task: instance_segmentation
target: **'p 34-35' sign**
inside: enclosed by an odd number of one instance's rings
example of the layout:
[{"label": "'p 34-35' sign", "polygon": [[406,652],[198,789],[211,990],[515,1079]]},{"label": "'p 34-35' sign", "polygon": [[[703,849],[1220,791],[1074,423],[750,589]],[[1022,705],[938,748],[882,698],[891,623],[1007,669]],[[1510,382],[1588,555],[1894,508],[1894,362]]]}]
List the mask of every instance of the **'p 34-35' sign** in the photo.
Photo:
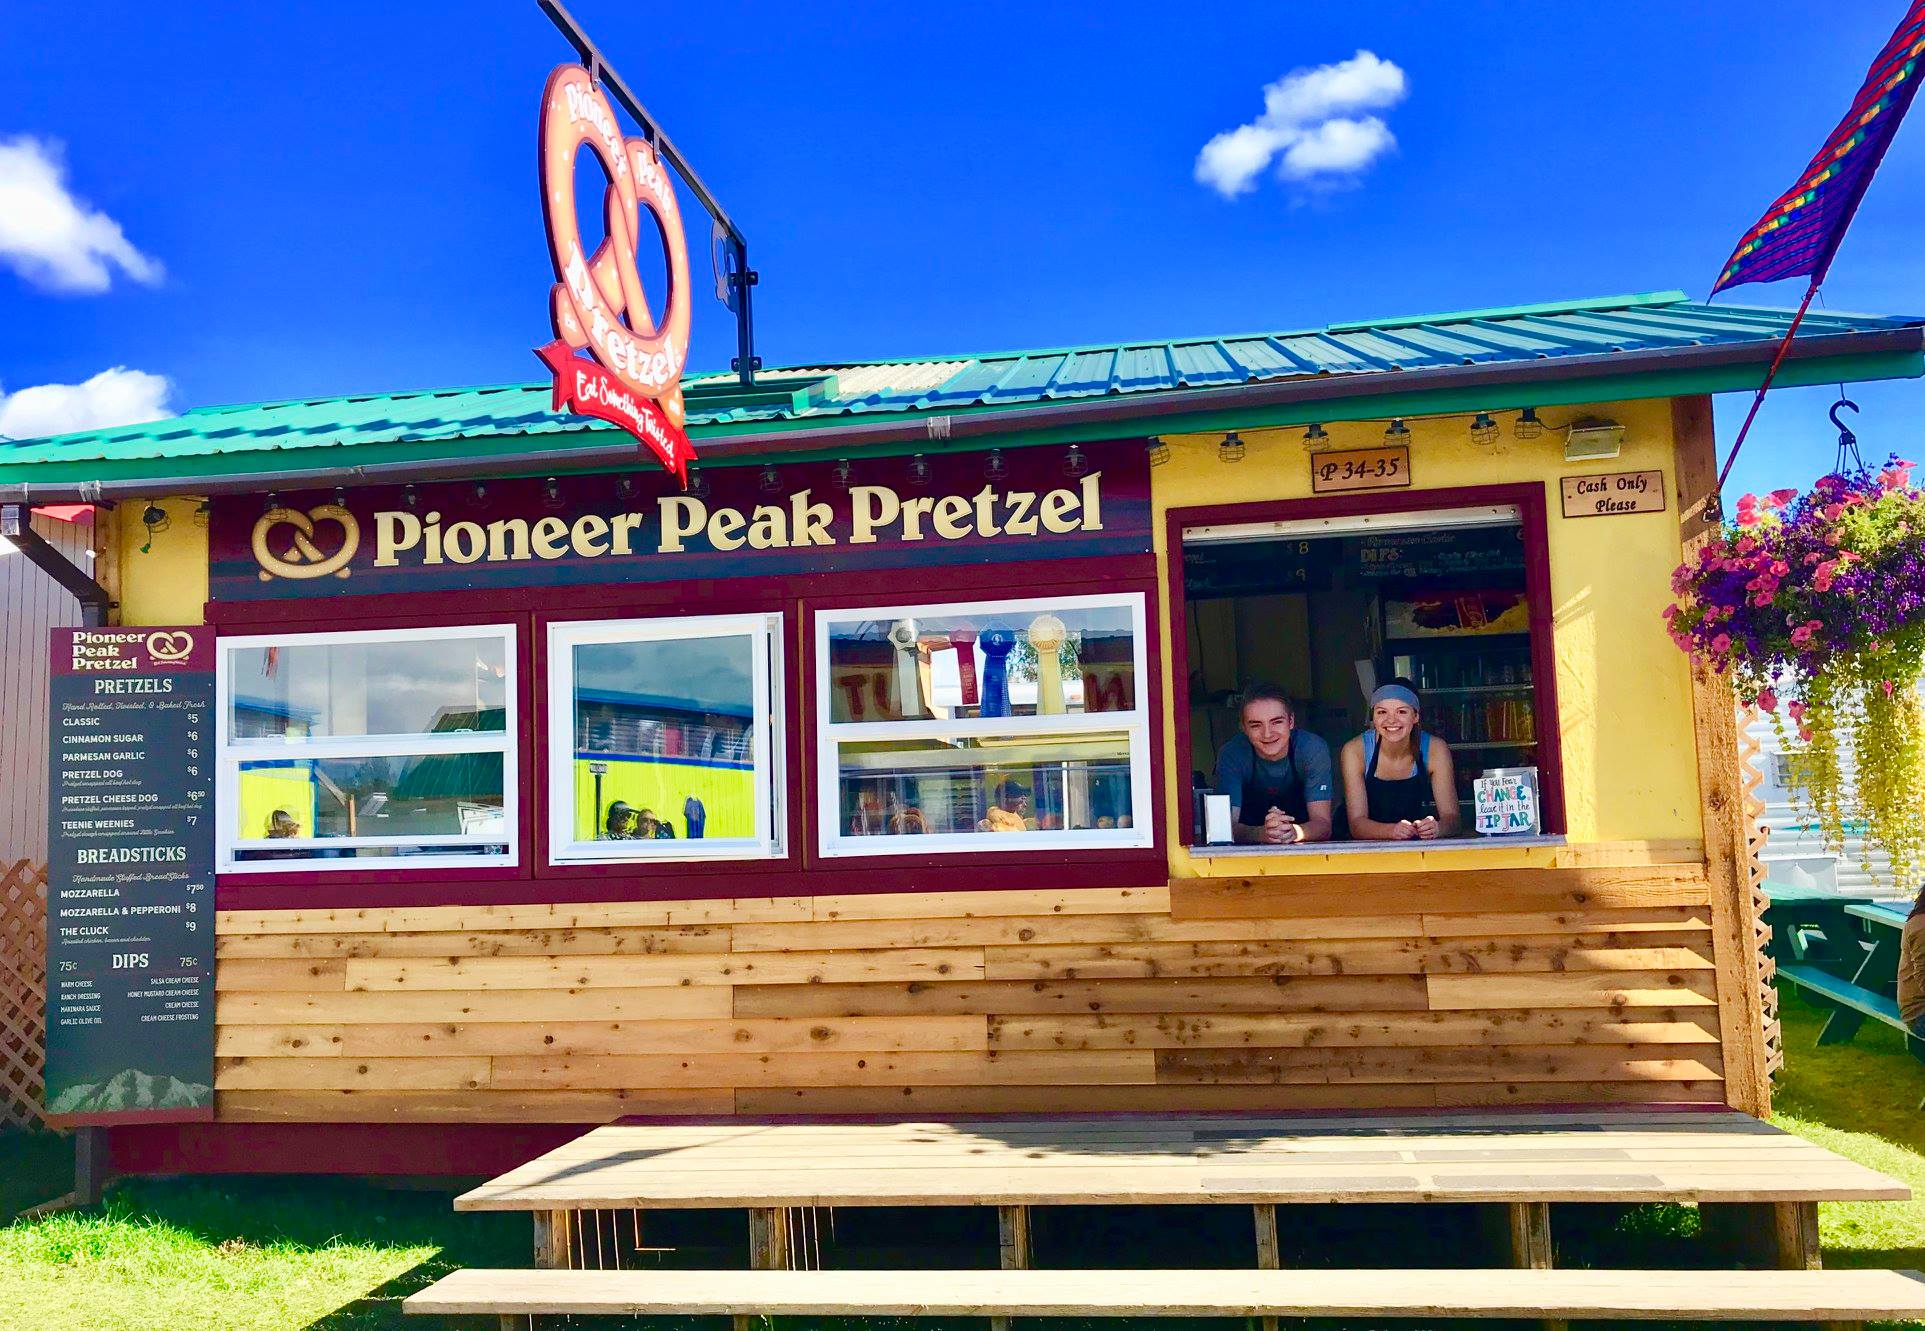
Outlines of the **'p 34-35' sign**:
[{"label": "'p 34-35' sign", "polygon": [[1312,491],[1319,494],[1408,487],[1412,484],[1409,449],[1403,444],[1360,449],[1319,452],[1310,456]]}]

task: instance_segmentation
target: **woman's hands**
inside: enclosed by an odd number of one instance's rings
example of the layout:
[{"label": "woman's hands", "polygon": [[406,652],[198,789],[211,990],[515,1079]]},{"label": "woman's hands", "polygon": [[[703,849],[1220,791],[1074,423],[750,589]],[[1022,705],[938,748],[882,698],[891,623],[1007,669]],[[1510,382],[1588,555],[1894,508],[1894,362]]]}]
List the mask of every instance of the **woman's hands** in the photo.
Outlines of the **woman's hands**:
[{"label": "woman's hands", "polygon": [[1415,821],[1401,820],[1391,826],[1391,840],[1436,840],[1441,834],[1442,826],[1437,818],[1429,816]]}]

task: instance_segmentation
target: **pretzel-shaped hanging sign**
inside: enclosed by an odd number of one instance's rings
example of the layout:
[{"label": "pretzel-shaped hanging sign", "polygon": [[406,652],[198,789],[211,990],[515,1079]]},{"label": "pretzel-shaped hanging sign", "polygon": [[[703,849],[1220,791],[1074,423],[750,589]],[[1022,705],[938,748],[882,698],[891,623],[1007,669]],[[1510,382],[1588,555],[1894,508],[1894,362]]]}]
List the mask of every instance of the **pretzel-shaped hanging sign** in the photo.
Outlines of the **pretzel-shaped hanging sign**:
[{"label": "pretzel-shaped hanging sign", "polygon": [[[551,292],[551,313],[556,340],[535,350],[554,375],[553,410],[569,410],[614,423],[636,437],[686,486],[690,449],[681,384],[692,314],[686,239],[673,186],[648,140],[623,137],[607,98],[584,67],[568,63],[551,72],[544,93],[539,127],[543,213],[557,282]],[[585,147],[597,158],[609,178],[602,205],[606,237],[592,255],[586,253],[581,236],[574,181],[577,152]],[[645,209],[659,226],[670,285],[661,321],[652,317],[636,266]],[[575,354],[585,348],[594,360]]]}]

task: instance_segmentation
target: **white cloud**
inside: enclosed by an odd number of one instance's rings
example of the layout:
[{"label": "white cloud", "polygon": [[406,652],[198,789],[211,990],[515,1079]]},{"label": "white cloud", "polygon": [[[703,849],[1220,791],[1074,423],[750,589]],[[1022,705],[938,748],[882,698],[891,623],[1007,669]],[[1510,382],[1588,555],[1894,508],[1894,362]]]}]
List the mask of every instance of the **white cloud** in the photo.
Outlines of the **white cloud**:
[{"label": "white cloud", "polygon": [[162,265],[133,246],[118,223],[74,196],[68,189],[60,144],[27,136],[0,140],[0,260],[35,286],[60,293],[97,294],[108,291],[116,268],[135,281],[150,285],[162,280]]},{"label": "white cloud", "polygon": [[1301,184],[1328,186],[1350,183],[1375,160],[1395,147],[1395,138],[1381,117],[1356,113],[1386,109],[1403,100],[1409,88],[1402,68],[1362,49],[1349,59],[1333,64],[1296,70],[1264,88],[1264,111],[1256,120],[1216,135],[1199,151],[1194,177],[1229,199],[1254,189],[1257,176],[1275,160],[1280,178]]},{"label": "white cloud", "polygon": [[23,439],[155,420],[173,415],[169,405],[171,385],[164,376],[116,366],[77,384],[43,384],[8,393],[0,392],[0,438]]}]

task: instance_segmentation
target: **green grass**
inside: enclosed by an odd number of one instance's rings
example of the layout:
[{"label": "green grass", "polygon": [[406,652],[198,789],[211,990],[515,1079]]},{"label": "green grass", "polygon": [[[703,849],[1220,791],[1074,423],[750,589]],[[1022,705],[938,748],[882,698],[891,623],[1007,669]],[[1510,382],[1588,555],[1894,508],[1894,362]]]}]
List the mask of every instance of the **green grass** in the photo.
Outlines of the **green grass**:
[{"label": "green grass", "polygon": [[[259,1331],[493,1328],[493,1319],[405,1319],[398,1305],[404,1296],[458,1265],[529,1265],[530,1229],[526,1216],[452,1213],[450,1191],[393,1189],[361,1181],[298,1179],[128,1180],[112,1187],[104,1208],[13,1221],[19,1209],[62,1193],[71,1185],[71,1148],[54,1134],[0,1134],[0,1223],[0,1299],[0,1328],[39,1331],[135,1331],[179,1327]],[[1907,1056],[1898,1033],[1869,1022],[1850,1046],[1814,1047],[1821,1014],[1798,995],[1786,994],[1783,1009],[1789,1063],[1776,1088],[1777,1122],[1829,1148],[1908,1182],[1925,1197],[1925,1116],[1915,1107],[1925,1088],[1925,1067]],[[1282,1231],[1289,1264],[1344,1265],[1490,1261],[1484,1235],[1469,1208],[1296,1208]],[[1116,1253],[1142,1253],[1140,1264],[1249,1265],[1248,1235],[1238,1207],[1188,1211],[1050,1211],[1038,1215],[1045,1264],[1117,1263]],[[1691,1207],[1559,1208],[1554,1222],[1562,1265],[1686,1266],[1705,1263]],[[1925,1200],[1821,1206],[1821,1230],[1827,1264],[1925,1267]],[[895,1219],[844,1213],[842,1234],[853,1262],[989,1264],[994,1237],[980,1215],[919,1216],[920,1228],[943,1231],[944,1247],[901,1251]],[[685,1246],[673,1261],[739,1264],[742,1256],[715,1249],[734,1234],[698,1213],[683,1213],[650,1230],[650,1241]]]}]

